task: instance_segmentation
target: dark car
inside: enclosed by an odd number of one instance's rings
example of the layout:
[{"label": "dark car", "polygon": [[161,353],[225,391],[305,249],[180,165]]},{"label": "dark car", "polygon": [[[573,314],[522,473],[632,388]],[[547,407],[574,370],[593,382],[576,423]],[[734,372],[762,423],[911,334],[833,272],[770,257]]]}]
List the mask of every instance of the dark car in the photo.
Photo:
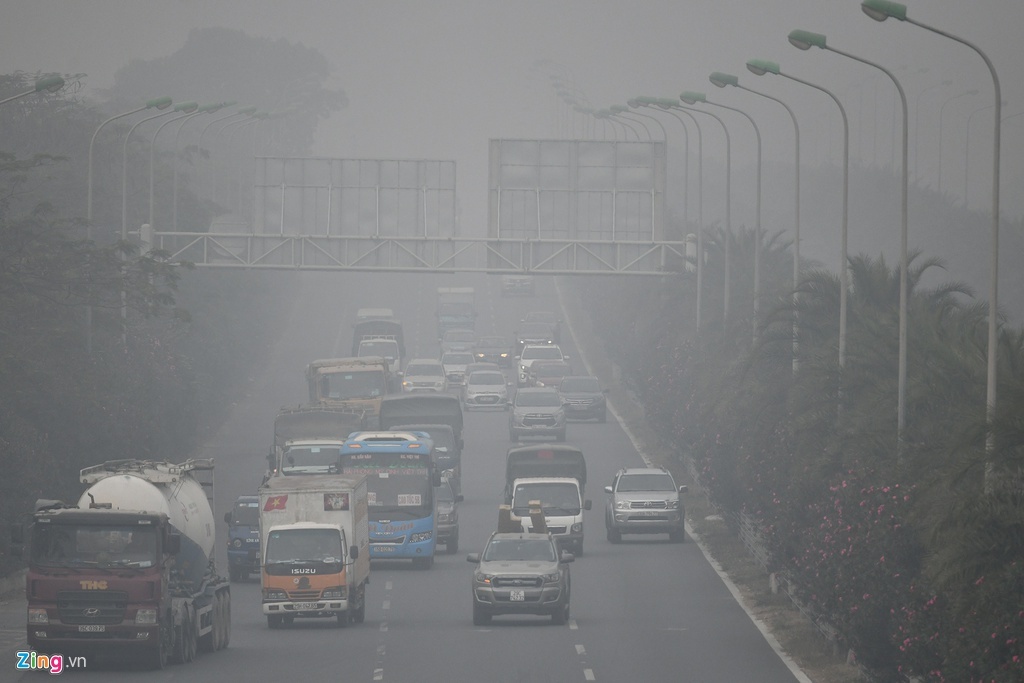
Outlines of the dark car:
[{"label": "dark car", "polygon": [[572,376],[563,378],[558,387],[559,392],[564,402],[567,419],[595,419],[602,423],[607,421],[607,405],[606,396],[607,390],[601,388],[598,378],[590,376]]},{"label": "dark car", "polygon": [[514,361],[514,356],[505,337],[499,336],[483,336],[478,338],[473,351],[475,360],[479,362],[488,362],[495,363],[504,367],[510,367]]},{"label": "dark car", "polygon": [[541,322],[527,322],[520,324],[518,329],[515,334],[515,342],[512,349],[514,356],[519,356],[526,345],[542,345],[555,343],[555,336],[554,331],[550,324]]},{"label": "dark car", "polygon": [[552,360],[548,361],[537,361],[532,364],[528,372],[528,385],[538,387],[558,387],[566,376],[572,376],[572,368],[570,364],[564,361]]},{"label": "dark car", "polygon": [[547,533],[495,533],[490,536],[482,552],[468,555],[467,560],[477,565],[472,577],[473,621],[475,625],[489,624],[493,616],[504,614],[527,614],[550,615],[553,622],[560,625],[568,622],[570,611],[571,579],[568,564],[575,560],[572,554],[559,550],[553,537]]},{"label": "dark car", "polygon": [[459,538],[458,503],[463,500],[463,495],[454,491],[448,478],[442,478],[440,486],[435,488],[437,531],[437,542],[445,545],[445,549],[448,554],[458,553]]}]

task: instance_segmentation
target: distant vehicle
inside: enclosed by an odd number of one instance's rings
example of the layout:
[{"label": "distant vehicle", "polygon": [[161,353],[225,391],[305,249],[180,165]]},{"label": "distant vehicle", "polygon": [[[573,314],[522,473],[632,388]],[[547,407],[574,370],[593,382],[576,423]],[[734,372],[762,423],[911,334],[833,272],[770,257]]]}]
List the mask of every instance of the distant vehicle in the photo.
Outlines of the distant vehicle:
[{"label": "distant vehicle", "polygon": [[458,503],[463,500],[462,494],[455,492],[448,478],[442,478],[440,486],[436,488],[435,494],[437,509],[437,542],[445,545],[445,551],[449,554],[454,554],[458,552],[459,544],[459,532]]},{"label": "distant vehicle", "polygon": [[501,290],[502,296],[515,295],[524,295],[531,296],[535,294],[535,287],[533,275],[515,274],[503,274],[501,282]]},{"label": "distant vehicle", "polygon": [[569,361],[569,357],[563,354],[559,346],[552,344],[544,344],[542,345],[528,345],[524,346],[522,352],[517,356],[518,370],[518,384],[520,387],[529,385],[529,370],[534,361],[543,360]]},{"label": "distant vehicle", "polygon": [[474,356],[477,361],[484,362],[492,362],[507,368],[512,365],[514,355],[511,350],[508,342],[506,338],[501,336],[483,336],[478,338],[473,349]]},{"label": "distant vehicle", "polygon": [[380,307],[376,308],[370,307],[365,308],[359,308],[356,315],[357,323],[369,320],[389,320],[394,318],[394,313],[392,309]]},{"label": "distant vehicle", "polygon": [[394,381],[401,376],[401,356],[398,343],[393,337],[382,336],[365,338],[360,342],[357,351],[357,357],[384,357],[388,364],[389,372]]},{"label": "distant vehicle", "polygon": [[438,359],[411,359],[405,370],[402,381],[402,393],[429,392],[445,392],[449,389],[443,366]]},{"label": "distant vehicle", "polygon": [[604,488],[605,492],[611,494],[606,509],[605,519],[607,538],[611,543],[619,543],[623,533],[651,534],[656,533],[667,533],[672,542],[683,542],[685,538],[685,516],[680,494],[688,491],[686,486],[677,486],[670,472],[663,468],[624,468],[616,474],[612,484]]},{"label": "distant vehicle", "polygon": [[393,318],[381,319],[371,318],[357,321],[353,326],[352,355],[358,357],[360,344],[363,340],[378,339],[392,339],[398,344],[398,357],[405,357],[406,353],[404,342],[404,332],[401,322]]},{"label": "distant vehicle", "polygon": [[[434,444],[435,464],[438,470],[452,478],[457,493],[461,493],[461,461],[464,448],[463,433],[464,420],[459,398],[449,393],[428,392],[389,396],[382,402],[379,427],[383,430],[407,430],[414,425],[414,431],[422,431],[429,434]],[[438,430],[438,426],[450,427],[450,433]]]},{"label": "distant vehicle", "polygon": [[475,308],[475,292],[473,287],[437,287],[437,305],[438,337],[442,336],[446,330],[455,329],[474,329],[477,315]]},{"label": "distant vehicle", "polygon": [[498,370],[479,370],[468,375],[462,394],[463,408],[468,411],[473,409],[496,408],[507,410],[509,406],[508,383],[503,373]]},{"label": "distant vehicle", "polygon": [[441,350],[442,354],[449,351],[471,351],[474,347],[477,340],[476,333],[470,329],[449,329],[444,332],[440,340]]},{"label": "distant vehicle", "polygon": [[559,550],[552,536],[546,533],[493,533],[481,553],[468,554],[467,561],[478,565],[472,576],[473,620],[474,625],[487,625],[494,616],[504,614],[527,614],[550,615],[553,622],[559,625],[567,624],[570,614],[571,579],[568,564],[574,561],[574,555]]},{"label": "distant vehicle", "polygon": [[549,324],[553,331],[556,343],[560,343],[561,324],[562,318],[552,311],[532,311],[526,313],[520,323],[526,323],[541,322]]},{"label": "distant vehicle", "polygon": [[520,355],[524,347],[528,345],[550,345],[555,343],[555,334],[551,325],[547,323],[537,322],[526,322],[520,324],[518,329],[515,334],[515,340],[512,351],[514,356]]},{"label": "distant vehicle", "polygon": [[509,424],[509,436],[512,441],[519,441],[522,436],[553,436],[559,441],[564,441],[566,437],[566,417],[561,397],[554,388],[523,388],[517,391],[513,400]]},{"label": "distant vehicle", "polygon": [[587,471],[583,450],[571,445],[542,443],[534,445],[511,447],[506,454],[506,465],[504,502],[511,507],[511,513],[521,518],[521,528],[525,531],[544,531],[535,527],[533,517],[530,513],[533,501],[539,501],[544,516],[546,531],[551,533],[560,547],[569,549],[578,557],[583,554],[584,532],[584,510],[592,509],[592,501],[585,498]]},{"label": "distant vehicle", "polygon": [[538,360],[533,363],[529,369],[527,385],[531,386],[544,387],[557,387],[565,377],[572,375],[572,368],[570,364],[564,361],[552,360]]},{"label": "distant vehicle", "polygon": [[351,357],[315,360],[307,366],[306,373],[310,403],[328,407],[345,407],[355,410],[363,410],[369,418],[377,414],[381,400],[393,384],[388,361],[382,357]]},{"label": "distant vehicle", "polygon": [[473,355],[467,351],[449,351],[442,354],[441,361],[449,387],[461,387],[465,382],[465,372],[468,365],[473,362]]},{"label": "distant vehicle", "polygon": [[232,582],[239,581],[260,570],[260,550],[259,497],[255,495],[244,495],[237,498],[231,510],[225,513],[224,519],[229,528],[227,546],[229,577]]},{"label": "distant vehicle", "polygon": [[571,376],[563,378],[558,387],[559,392],[565,405],[566,416],[570,419],[595,419],[603,423],[607,421],[607,402],[606,398],[607,390],[601,388],[598,378],[591,376]]}]

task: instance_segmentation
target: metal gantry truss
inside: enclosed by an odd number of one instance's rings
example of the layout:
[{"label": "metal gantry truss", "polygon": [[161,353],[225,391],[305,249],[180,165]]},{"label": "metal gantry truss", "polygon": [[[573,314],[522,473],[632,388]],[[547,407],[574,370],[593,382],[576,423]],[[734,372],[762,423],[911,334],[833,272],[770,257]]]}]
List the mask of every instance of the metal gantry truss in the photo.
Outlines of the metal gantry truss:
[{"label": "metal gantry truss", "polygon": [[184,233],[158,232],[153,234],[153,245],[168,261],[193,263],[197,266],[223,268],[429,272],[484,272],[491,273],[660,275],[685,271],[686,243],[680,242],[462,237],[454,238],[220,233]]}]

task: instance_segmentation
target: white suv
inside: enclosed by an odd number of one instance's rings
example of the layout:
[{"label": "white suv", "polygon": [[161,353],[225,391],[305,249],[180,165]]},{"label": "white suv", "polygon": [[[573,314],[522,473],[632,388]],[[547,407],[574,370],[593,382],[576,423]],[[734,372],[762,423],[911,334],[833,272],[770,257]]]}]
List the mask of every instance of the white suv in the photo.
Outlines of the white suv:
[{"label": "white suv", "polygon": [[447,392],[448,384],[443,365],[436,359],[411,359],[408,364],[402,379],[402,393],[429,392]]},{"label": "white suv", "polygon": [[620,470],[615,476],[613,484],[604,488],[605,492],[611,494],[606,510],[605,520],[608,541],[618,544],[623,533],[667,533],[672,542],[683,542],[685,538],[684,522],[685,524],[684,508],[679,494],[687,492],[687,486],[677,487],[670,472],[660,468],[628,468]]},{"label": "white suv", "polygon": [[531,345],[525,345],[520,355],[517,357],[518,371],[518,387],[528,386],[529,382],[529,370],[534,361],[541,360],[569,361],[569,357],[563,354],[559,346],[555,344]]}]

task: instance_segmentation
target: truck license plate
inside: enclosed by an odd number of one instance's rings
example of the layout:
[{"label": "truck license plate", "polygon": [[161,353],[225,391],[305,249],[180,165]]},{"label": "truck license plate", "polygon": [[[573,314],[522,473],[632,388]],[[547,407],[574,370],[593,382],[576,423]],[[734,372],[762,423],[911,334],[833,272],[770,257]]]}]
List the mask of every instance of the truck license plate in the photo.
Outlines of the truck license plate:
[{"label": "truck license plate", "polygon": [[80,632],[105,632],[105,625],[79,625],[78,630]]},{"label": "truck license plate", "polygon": [[525,601],[525,591],[521,590],[510,590],[510,601]]},{"label": "truck license plate", "polygon": [[318,609],[319,605],[315,602],[300,602],[298,603],[294,603],[294,609],[299,611],[306,610],[313,610]]}]

